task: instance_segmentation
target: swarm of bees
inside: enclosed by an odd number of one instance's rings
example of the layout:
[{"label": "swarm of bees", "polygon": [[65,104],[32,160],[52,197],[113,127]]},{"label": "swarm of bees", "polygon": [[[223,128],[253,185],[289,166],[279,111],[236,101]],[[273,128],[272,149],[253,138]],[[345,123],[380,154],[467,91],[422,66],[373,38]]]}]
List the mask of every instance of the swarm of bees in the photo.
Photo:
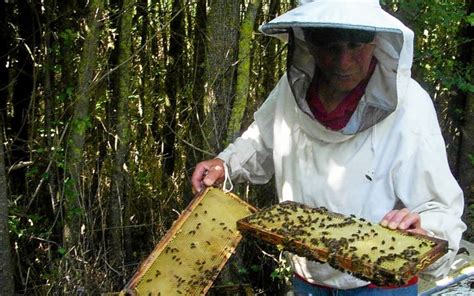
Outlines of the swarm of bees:
[{"label": "swarm of bees", "polygon": [[241,239],[241,235],[236,226],[236,221],[250,215],[257,211],[234,195],[215,188],[208,188],[204,193],[195,198],[176,221],[142,265],[123,291],[121,295],[204,295],[211,286],[226,262],[233,252]]},{"label": "swarm of bees", "polygon": [[245,234],[249,234],[275,245],[280,245],[286,250],[315,261],[327,263],[338,269],[378,285],[404,284],[419,272],[447,252],[447,242],[433,238],[389,229],[353,215],[347,216],[331,212],[324,208],[311,208],[295,202],[285,202],[260,211],[237,222],[238,229]]}]

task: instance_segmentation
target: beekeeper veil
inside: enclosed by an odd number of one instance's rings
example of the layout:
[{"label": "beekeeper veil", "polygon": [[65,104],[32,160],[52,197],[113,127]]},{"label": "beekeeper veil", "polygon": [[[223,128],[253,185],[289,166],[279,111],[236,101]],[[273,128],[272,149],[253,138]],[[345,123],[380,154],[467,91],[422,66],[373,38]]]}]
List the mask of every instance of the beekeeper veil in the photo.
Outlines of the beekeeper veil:
[{"label": "beekeeper veil", "polygon": [[336,28],[354,30],[375,35],[375,45],[374,56],[377,61],[377,65],[367,86],[366,91],[353,115],[346,126],[338,132],[345,134],[354,134],[362,131],[372,126],[385,118],[395,110],[401,97],[405,95],[411,72],[413,53],[413,32],[397,19],[383,10],[377,0],[299,0],[301,5],[276,18],[260,27],[262,33],[276,37],[288,42],[287,73],[289,83],[296,101],[300,108],[309,116],[313,117],[306,101],[306,94],[313,77],[317,74],[315,57],[311,37],[306,32],[313,28]]}]

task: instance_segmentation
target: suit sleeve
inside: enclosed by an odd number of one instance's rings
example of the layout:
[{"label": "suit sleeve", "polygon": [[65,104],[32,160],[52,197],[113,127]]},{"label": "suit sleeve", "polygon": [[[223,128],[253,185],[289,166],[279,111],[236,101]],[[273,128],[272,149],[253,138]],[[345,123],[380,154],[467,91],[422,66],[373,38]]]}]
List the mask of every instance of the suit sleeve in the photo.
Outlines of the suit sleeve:
[{"label": "suit sleeve", "polygon": [[416,136],[418,140],[412,149],[412,155],[401,164],[395,175],[396,194],[410,211],[419,213],[421,220],[421,227],[428,231],[430,235],[449,241],[449,253],[438,260],[426,270],[425,275],[440,276],[447,273],[459,247],[461,238],[466,226],[461,219],[464,205],[463,192],[451,172],[447,159],[444,141],[436,123],[431,133]]}]

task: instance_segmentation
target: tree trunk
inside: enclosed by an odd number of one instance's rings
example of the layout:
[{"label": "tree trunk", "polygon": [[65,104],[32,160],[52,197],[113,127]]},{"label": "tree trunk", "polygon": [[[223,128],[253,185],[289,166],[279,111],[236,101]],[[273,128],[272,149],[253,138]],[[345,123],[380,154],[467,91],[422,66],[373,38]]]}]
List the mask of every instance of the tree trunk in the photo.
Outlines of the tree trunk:
[{"label": "tree trunk", "polygon": [[50,26],[53,15],[55,9],[53,0],[45,1],[45,8],[44,37],[42,40],[42,51],[45,53],[43,57],[43,65],[42,78],[44,90],[44,128],[46,132],[46,146],[50,161],[45,174],[47,179],[48,187],[53,210],[54,212],[56,210],[57,202],[56,194],[57,190],[57,169],[56,162],[51,160],[55,159],[56,150],[54,146],[54,137],[52,136],[52,132],[55,128],[53,122],[56,122],[55,117],[55,100],[53,94],[54,74],[53,76],[54,60],[55,55],[51,49],[52,45],[51,37],[53,33]]},{"label": "tree trunk", "polygon": [[253,37],[253,32],[257,10],[261,3],[261,0],[251,0],[248,5],[244,20],[241,26],[240,34],[238,58],[236,96],[233,105],[227,132],[227,144],[229,144],[239,136],[240,136],[241,126],[247,104],[247,100],[249,93],[251,58],[251,48]]},{"label": "tree trunk", "polygon": [[163,144],[163,173],[165,178],[169,177],[173,174],[175,163],[175,143],[176,137],[177,115],[178,110],[177,106],[183,85],[183,72],[185,71],[184,54],[184,39],[185,33],[183,8],[181,0],[173,0],[170,28],[170,42],[168,51],[167,72],[165,80],[165,89],[167,97],[167,105],[165,109],[165,119],[162,138]]},{"label": "tree trunk", "polygon": [[[204,131],[204,122],[205,76],[205,54],[206,36],[205,32],[206,24],[206,0],[197,0],[195,10],[194,25],[192,35],[193,54],[190,74],[186,78],[192,82],[192,93],[191,98],[186,101],[190,110],[183,121],[188,122],[187,131],[187,141],[193,145],[186,148],[186,168],[188,168],[188,184],[190,184],[190,180],[192,169],[198,162],[209,156],[204,153],[206,145],[206,135]],[[191,198],[193,195],[191,186],[185,186],[183,196]]]},{"label": "tree trunk", "polygon": [[67,175],[64,191],[64,197],[65,219],[63,233],[63,238],[66,249],[68,251],[75,247],[79,247],[81,220],[84,202],[83,187],[81,181],[84,146],[86,133],[90,125],[89,105],[93,102],[91,95],[91,85],[93,80],[97,57],[97,51],[100,32],[99,27],[103,11],[103,1],[99,0],[91,0],[89,3],[89,10],[87,22],[87,30],[85,38],[79,66],[74,105],[74,112],[70,127],[67,145],[66,171]]},{"label": "tree trunk", "polygon": [[[264,79],[263,83],[265,95],[268,95],[270,91],[274,88],[279,78],[275,74],[275,70],[278,64],[277,57],[277,45],[283,42],[271,37],[266,36],[268,46],[267,46],[265,51],[264,56],[263,66],[265,70],[264,73]],[[277,16],[281,5],[279,0],[272,0],[270,5],[269,12],[269,19],[266,20],[267,22]]]},{"label": "tree trunk", "polygon": [[8,215],[8,202],[7,181],[5,167],[5,157],[3,143],[4,143],[3,134],[3,120],[0,118],[0,295],[14,295],[14,288],[13,273],[11,251],[11,247],[9,238]]},{"label": "tree trunk", "polygon": [[81,13],[85,10],[80,8],[78,3],[77,5],[77,0],[69,0],[67,1],[55,1],[58,7],[58,11],[61,11],[64,16],[58,25],[59,37],[58,43],[59,45],[58,61],[57,62],[61,70],[58,79],[57,87],[53,96],[59,98],[58,103],[62,103],[65,107],[64,110],[66,118],[69,118],[73,116],[73,112],[69,106],[73,104],[73,89],[75,86],[77,71],[76,55],[78,51],[75,42],[75,33],[80,30],[80,23],[78,20],[86,17]]},{"label": "tree trunk", "polygon": [[139,114],[142,120],[143,124],[140,124],[138,129],[136,141],[143,141],[147,136],[147,132],[146,128],[148,119],[146,110],[152,109],[152,105],[148,101],[151,96],[150,95],[153,83],[151,75],[151,52],[149,42],[149,35],[152,30],[150,15],[150,8],[148,4],[148,0],[140,0],[138,3],[136,10],[137,10],[135,18],[137,19],[141,19],[141,27],[137,26],[137,30],[140,35],[140,51],[139,53],[140,63],[143,68],[141,76],[142,78],[139,91],[138,104]]},{"label": "tree trunk", "polygon": [[[231,113],[233,101],[235,97],[235,78],[237,54],[240,24],[240,1],[213,0],[210,4],[208,17],[207,30],[208,41],[207,46],[206,66],[207,92],[207,101],[205,107],[209,112],[207,115],[206,130],[209,140],[211,152],[216,153],[222,149],[223,145],[226,141],[226,133],[229,120]],[[236,265],[241,265],[241,260],[240,256],[233,256],[232,261],[220,274],[219,279],[220,283],[235,282],[237,273],[233,267]],[[233,265],[232,262],[238,262]]]},{"label": "tree trunk", "polygon": [[[206,0],[198,0],[196,4],[196,12],[193,41],[194,54],[193,55],[193,74],[190,78],[193,83],[192,98],[190,102],[192,111],[189,128],[190,129],[189,134],[192,144],[193,143],[198,147],[203,148],[203,142],[202,140],[205,136],[203,132],[204,112],[205,80],[205,54],[206,36],[205,32],[206,22]],[[194,163],[202,159],[202,153],[197,153],[193,148]]]},{"label": "tree trunk", "polygon": [[206,76],[208,84],[207,91],[207,105],[209,112],[207,116],[207,134],[210,135],[211,151],[215,153],[223,149],[222,145],[226,138],[226,132],[232,106],[235,95],[235,65],[237,54],[238,43],[240,24],[240,1],[213,0],[210,5],[209,9],[207,29],[208,35],[206,72]]},{"label": "tree trunk", "polygon": [[122,211],[126,211],[127,202],[126,201],[127,177],[127,160],[129,151],[130,137],[128,104],[131,93],[131,76],[130,72],[132,24],[135,6],[135,0],[124,0],[122,6],[122,15],[121,13],[118,46],[118,61],[119,68],[116,74],[117,89],[115,96],[116,104],[117,108],[115,116],[115,142],[116,148],[113,167],[112,190],[112,195],[109,202],[108,225],[109,230],[108,234],[109,262],[113,267],[124,272],[124,252],[123,248],[124,242],[124,222]]}]

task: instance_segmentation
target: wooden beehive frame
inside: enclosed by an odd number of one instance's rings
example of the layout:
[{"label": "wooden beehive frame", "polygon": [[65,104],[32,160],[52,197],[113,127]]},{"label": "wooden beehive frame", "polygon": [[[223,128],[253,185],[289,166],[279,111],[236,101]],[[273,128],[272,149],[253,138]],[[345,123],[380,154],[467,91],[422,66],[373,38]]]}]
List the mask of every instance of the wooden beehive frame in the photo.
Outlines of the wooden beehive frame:
[{"label": "wooden beehive frame", "polygon": [[331,212],[323,208],[311,208],[295,202],[288,201],[268,208],[237,222],[238,229],[245,234],[249,234],[275,245],[281,245],[285,249],[294,253],[312,260],[327,263],[336,268],[379,285],[396,284],[404,284],[421,271],[447,252],[447,241],[402,231],[389,229],[354,216],[346,216]]},{"label": "wooden beehive frame", "polygon": [[236,221],[255,212],[254,208],[231,193],[226,193],[216,188],[208,188],[201,194],[194,198],[158,244],[149,256],[141,265],[138,270],[123,290],[121,295],[204,295],[209,289],[240,241],[242,237],[236,227]]}]

